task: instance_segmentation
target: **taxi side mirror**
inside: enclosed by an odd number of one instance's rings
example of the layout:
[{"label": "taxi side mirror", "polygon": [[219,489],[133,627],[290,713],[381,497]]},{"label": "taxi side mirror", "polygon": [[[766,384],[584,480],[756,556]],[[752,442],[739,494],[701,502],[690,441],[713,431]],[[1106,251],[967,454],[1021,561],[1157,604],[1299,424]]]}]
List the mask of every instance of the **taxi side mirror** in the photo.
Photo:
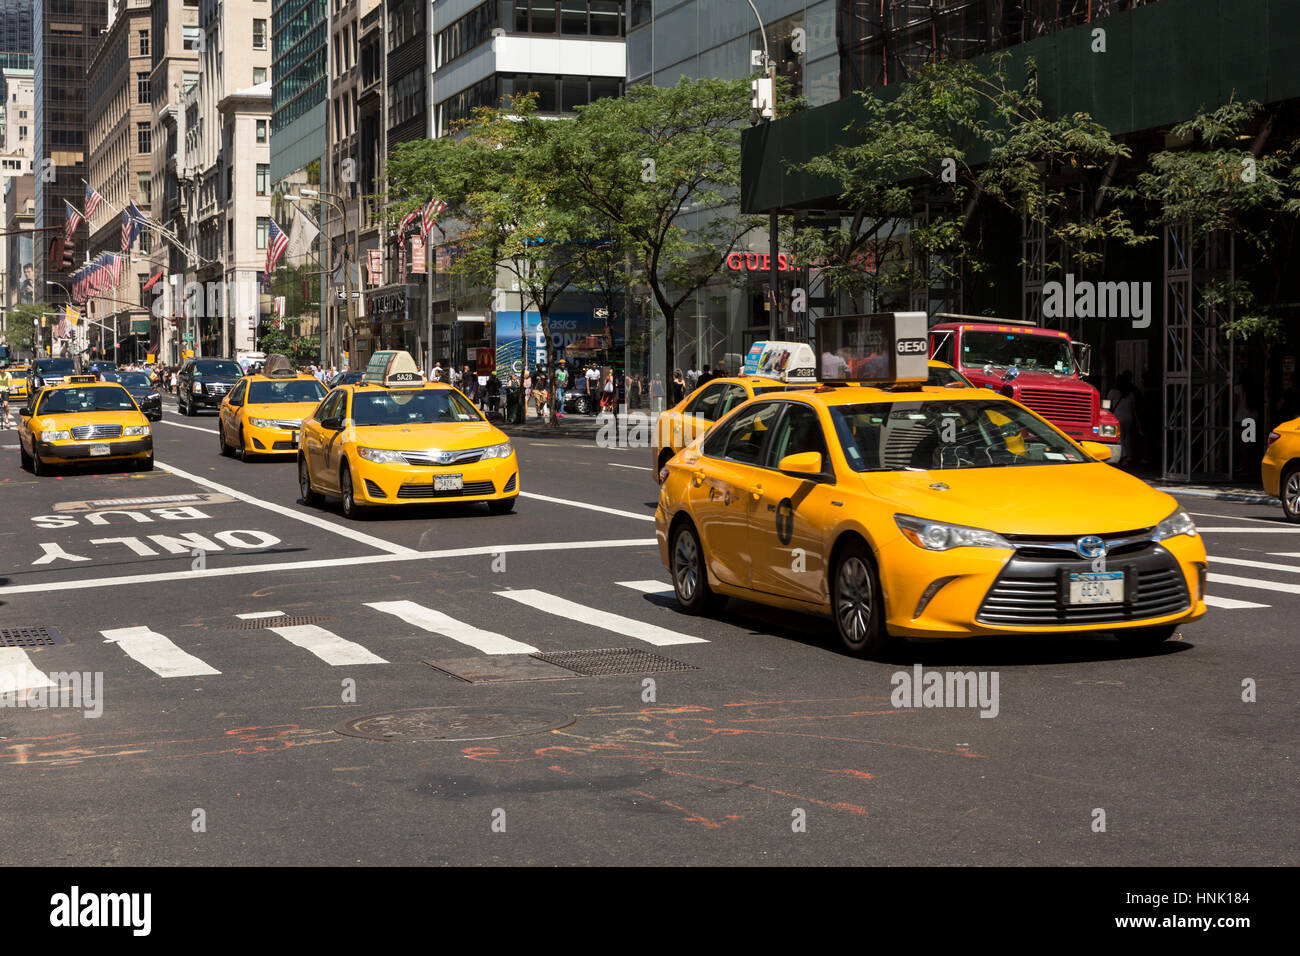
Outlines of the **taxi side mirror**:
[{"label": "taxi side mirror", "polygon": [[786,456],[779,461],[778,470],[785,474],[795,477],[815,478],[822,476],[822,456],[816,452],[806,452]]},{"label": "taxi side mirror", "polygon": [[32,410],[26,406],[20,406],[18,410],[20,416],[29,416],[32,414]]},{"label": "taxi side mirror", "polygon": [[1103,443],[1086,441],[1080,443],[1085,452],[1093,459],[1097,461],[1109,461],[1112,455],[1111,449],[1109,445]]},{"label": "taxi side mirror", "polygon": [[341,430],[343,426],[343,419],[336,416],[320,420],[319,424],[325,429],[333,431]]}]

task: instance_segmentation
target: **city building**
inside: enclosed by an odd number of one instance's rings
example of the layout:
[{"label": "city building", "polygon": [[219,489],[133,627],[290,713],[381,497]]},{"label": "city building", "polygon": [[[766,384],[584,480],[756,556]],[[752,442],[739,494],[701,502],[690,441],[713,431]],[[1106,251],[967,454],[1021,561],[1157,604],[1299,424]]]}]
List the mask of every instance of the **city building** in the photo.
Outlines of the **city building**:
[{"label": "city building", "polygon": [[[38,288],[44,289],[52,302],[67,301],[67,293],[45,284],[48,279],[66,284],[67,273],[60,267],[50,268],[47,252],[50,238],[65,224],[65,200],[80,209],[83,201],[88,155],[87,78],[92,50],[102,30],[107,26],[108,4],[102,0],[34,0],[33,45],[35,51],[33,161],[35,204],[35,264]],[[87,226],[83,222],[73,236],[75,250],[86,250]]]},{"label": "city building", "polygon": [[3,281],[3,304],[6,310],[20,303],[33,303],[37,301],[35,268],[33,260],[33,240],[30,231],[34,223],[34,178],[29,174],[25,176],[7,178],[4,184],[4,231],[8,233],[4,238]]},{"label": "city building", "polygon": [[[91,260],[106,252],[121,254],[122,212],[133,203],[144,214],[149,214],[153,160],[153,117],[150,79],[152,59],[148,49],[142,52],[137,37],[151,26],[150,0],[114,0],[109,26],[94,45],[88,72],[89,140],[88,183],[104,198],[89,224],[89,247],[83,251]],[[122,260],[119,283],[88,302],[87,319],[96,325],[89,338],[109,355],[116,341],[119,361],[143,359],[157,339],[157,323],[151,323],[150,305],[152,297],[141,288],[151,275],[150,253],[157,238],[151,230],[144,230],[130,253]],[[72,203],[78,211],[83,211],[84,198]]]},{"label": "city building", "polygon": [[9,177],[30,175],[32,171],[32,157],[34,122],[34,71],[9,67],[0,69],[0,89],[4,90],[3,105],[0,109],[0,192],[4,188],[3,184]]}]

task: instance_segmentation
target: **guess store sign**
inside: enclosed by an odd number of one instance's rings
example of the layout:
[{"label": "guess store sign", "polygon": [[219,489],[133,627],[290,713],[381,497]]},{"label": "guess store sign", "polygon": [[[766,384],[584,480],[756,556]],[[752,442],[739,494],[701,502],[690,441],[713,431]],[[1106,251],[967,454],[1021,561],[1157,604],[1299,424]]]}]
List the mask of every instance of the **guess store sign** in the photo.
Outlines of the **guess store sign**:
[{"label": "guess store sign", "polygon": [[[726,259],[726,267],[732,271],[755,272],[769,272],[771,267],[771,258],[770,253],[757,253],[735,252],[728,255]],[[777,266],[779,272],[787,272],[792,270],[786,253],[778,253]]]}]

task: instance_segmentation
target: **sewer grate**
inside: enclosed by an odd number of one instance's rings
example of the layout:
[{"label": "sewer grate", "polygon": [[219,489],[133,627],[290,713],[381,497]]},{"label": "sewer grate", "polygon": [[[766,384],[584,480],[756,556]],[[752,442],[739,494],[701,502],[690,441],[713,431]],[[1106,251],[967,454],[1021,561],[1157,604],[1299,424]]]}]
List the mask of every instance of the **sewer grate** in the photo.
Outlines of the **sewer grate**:
[{"label": "sewer grate", "polygon": [[17,647],[24,648],[49,646],[67,643],[66,639],[62,637],[57,629],[50,627],[17,627],[15,628],[0,628],[0,647]]},{"label": "sewer grate", "polygon": [[541,653],[530,655],[535,658],[570,670],[581,676],[607,676],[693,670],[698,669],[693,665],[634,648],[605,648],[577,651]]},{"label": "sewer grate", "polygon": [[332,617],[324,616],[280,616],[269,618],[261,618],[241,621],[227,625],[225,629],[246,630],[265,629],[270,628],[314,624],[332,620]]},{"label": "sewer grate", "polygon": [[557,712],[533,708],[474,706],[470,707],[429,707],[374,714],[345,721],[332,728],[336,733],[370,740],[400,742],[464,741],[520,736],[546,732],[564,727],[574,722],[574,717]]},{"label": "sewer grate", "polygon": [[424,664],[449,675],[470,683],[505,682],[569,679],[581,676],[567,669],[539,660],[532,655],[487,655],[482,657],[433,660],[422,660]]}]

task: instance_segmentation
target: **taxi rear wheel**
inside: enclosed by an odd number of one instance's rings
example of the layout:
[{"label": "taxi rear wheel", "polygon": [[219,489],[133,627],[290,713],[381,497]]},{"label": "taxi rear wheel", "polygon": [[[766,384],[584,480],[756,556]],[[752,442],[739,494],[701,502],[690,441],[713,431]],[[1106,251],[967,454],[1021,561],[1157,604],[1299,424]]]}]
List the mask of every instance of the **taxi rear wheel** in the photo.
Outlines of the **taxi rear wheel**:
[{"label": "taxi rear wheel", "polygon": [[355,500],[353,484],[349,470],[345,464],[340,474],[340,486],[341,508],[343,516],[349,519],[359,519],[363,514],[363,509]]},{"label": "taxi rear wheel", "polygon": [[300,457],[298,464],[300,494],[304,503],[310,506],[319,506],[322,500],[321,495],[312,488],[310,473],[305,457]]},{"label": "taxi rear wheel", "polygon": [[1283,473],[1280,483],[1280,496],[1285,517],[1292,522],[1300,522],[1300,463],[1291,463]]},{"label": "taxi rear wheel", "polygon": [[673,584],[678,603],[689,614],[704,614],[720,609],[726,601],[726,597],[713,592],[708,582],[704,550],[695,528],[688,522],[681,522],[673,534],[670,553]]},{"label": "taxi rear wheel", "polygon": [[861,657],[880,654],[893,643],[884,626],[884,604],[874,561],[867,546],[859,541],[846,546],[840,554],[834,569],[832,607],[836,628],[843,646],[850,654]]}]

